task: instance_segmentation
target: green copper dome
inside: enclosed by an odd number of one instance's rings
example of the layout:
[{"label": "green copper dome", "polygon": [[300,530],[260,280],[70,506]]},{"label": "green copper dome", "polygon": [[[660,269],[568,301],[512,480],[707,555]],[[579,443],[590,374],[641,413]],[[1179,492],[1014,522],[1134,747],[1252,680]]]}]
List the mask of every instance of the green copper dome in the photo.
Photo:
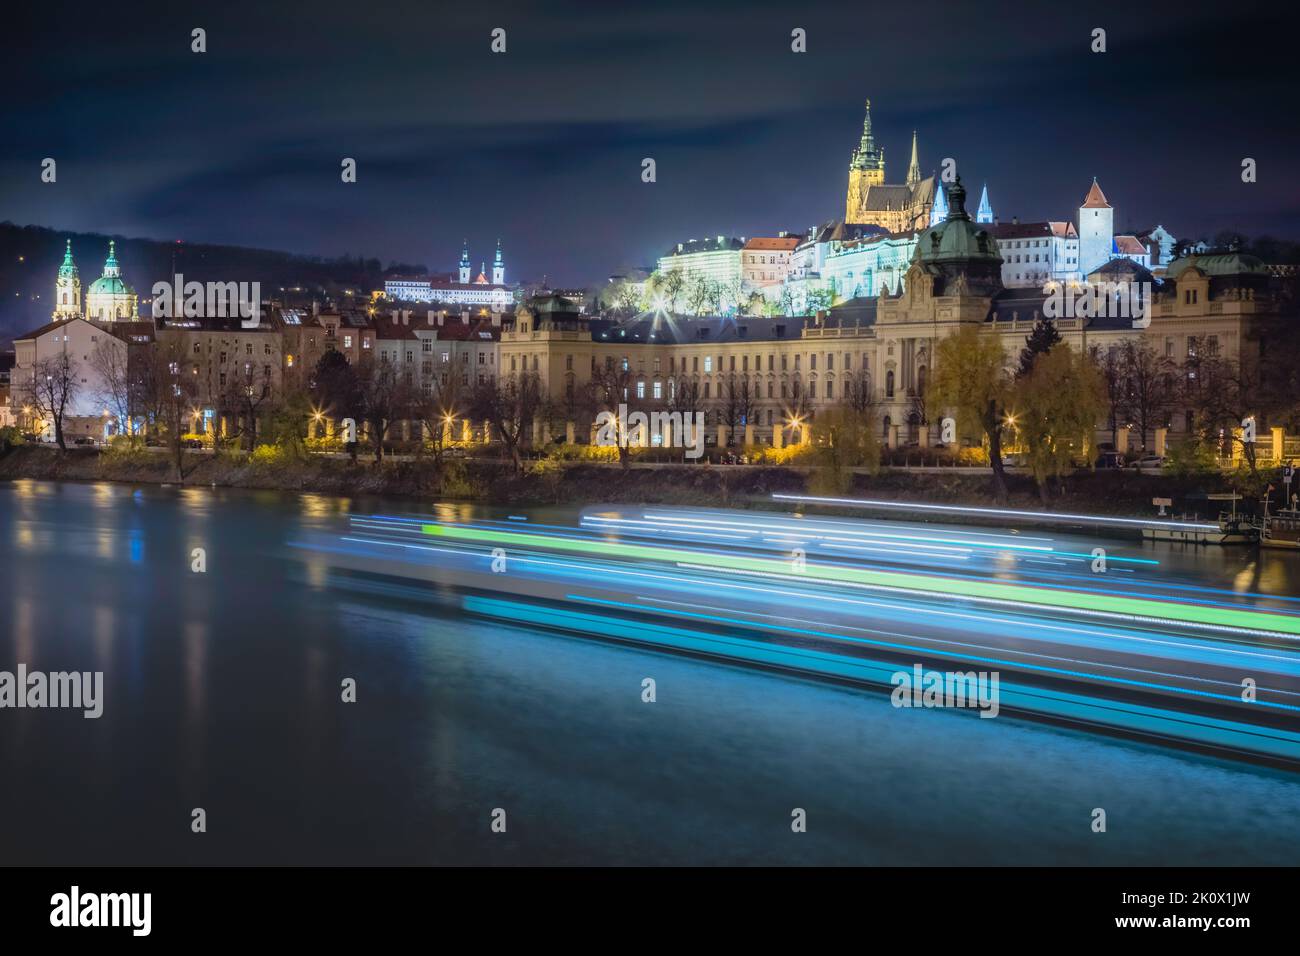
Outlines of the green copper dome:
[{"label": "green copper dome", "polygon": [[92,283],[89,289],[91,295],[99,294],[104,295],[131,295],[134,291],[120,278],[120,268],[115,253],[115,241],[110,241],[110,247],[109,254],[104,267],[103,275]]},{"label": "green copper dome", "polygon": [[89,294],[129,295],[133,292],[119,276],[102,276],[94,281],[89,288]]},{"label": "green copper dome", "polygon": [[968,262],[995,262],[1000,266],[1002,261],[997,242],[985,228],[972,221],[964,206],[966,193],[959,179],[947,190],[949,211],[947,219],[924,231],[918,239],[917,254],[923,263]]},{"label": "green copper dome", "polygon": [[983,226],[972,221],[965,208],[966,192],[959,179],[947,189],[949,208],[947,219],[919,233],[913,261],[925,272],[934,278],[934,295],[967,295],[992,296],[1004,290],[1001,275],[1003,261],[995,238]]},{"label": "green copper dome", "polygon": [[1269,270],[1265,263],[1257,257],[1247,254],[1234,252],[1226,254],[1202,255],[1193,255],[1176,260],[1167,267],[1165,276],[1169,279],[1177,279],[1187,268],[1195,267],[1208,277],[1215,277],[1249,275],[1269,275]]}]

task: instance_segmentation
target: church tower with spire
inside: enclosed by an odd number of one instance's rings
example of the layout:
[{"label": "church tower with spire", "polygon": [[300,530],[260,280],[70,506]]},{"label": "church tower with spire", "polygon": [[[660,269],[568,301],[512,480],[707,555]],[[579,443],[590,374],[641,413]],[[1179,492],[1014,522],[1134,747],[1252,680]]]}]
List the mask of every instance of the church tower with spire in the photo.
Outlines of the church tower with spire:
[{"label": "church tower with spire", "polygon": [[886,184],[884,151],[875,141],[869,100],[867,100],[861,140],[851,156],[844,222],[857,225],[872,225],[894,233],[924,228],[930,222],[938,181],[933,176],[922,179],[917,132],[913,131],[911,158],[904,183]]},{"label": "church tower with spire", "polygon": [[885,173],[884,150],[876,146],[873,133],[869,98],[865,103],[865,115],[862,133],[859,144],[852,154],[849,170],[848,190],[846,200],[846,222],[856,222],[870,186],[883,184]]},{"label": "church tower with spire", "polygon": [[462,255],[460,259],[458,273],[459,277],[458,281],[462,284],[469,284],[471,281],[471,267],[468,255],[468,247],[466,238],[463,246]]},{"label": "church tower with spire", "polygon": [[492,274],[492,283],[495,285],[504,285],[504,265],[500,239],[498,239]]},{"label": "church tower with spire", "polygon": [[921,172],[919,163],[918,152],[917,133],[914,129],[912,142],[911,159],[908,171],[906,183],[909,187],[915,188],[921,181]]},{"label": "church tower with spire", "polygon": [[63,260],[58,272],[55,293],[55,308],[51,317],[58,322],[80,317],[82,313],[81,308],[81,286],[78,269],[72,257],[70,239],[68,239]]},{"label": "church tower with spire", "polygon": [[976,217],[976,222],[981,223],[993,223],[994,217],[988,197],[987,184],[984,182],[982,190],[981,197]]}]

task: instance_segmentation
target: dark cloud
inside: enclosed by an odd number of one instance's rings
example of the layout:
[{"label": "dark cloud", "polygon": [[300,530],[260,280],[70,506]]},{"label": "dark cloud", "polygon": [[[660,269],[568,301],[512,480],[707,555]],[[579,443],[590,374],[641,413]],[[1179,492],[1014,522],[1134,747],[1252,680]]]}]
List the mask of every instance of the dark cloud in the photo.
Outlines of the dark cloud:
[{"label": "dark cloud", "polygon": [[[0,177],[3,218],[64,228],[245,244],[321,254],[362,253],[450,269],[466,236],[478,261],[503,238],[512,275],[586,282],[626,263],[649,263],[673,242],[694,236],[795,230],[841,214],[847,164],[868,95],[893,178],[904,175],[911,130],[919,130],[924,168],[954,156],[967,179],[988,182],[995,208],[1003,218],[1069,218],[1095,174],[1115,206],[1120,228],[1162,222],[1179,234],[1210,234],[1224,227],[1296,237],[1300,201],[1289,24],[1280,5],[1142,4],[591,3],[425,4],[56,4],[25,10],[11,26]],[[38,163],[46,155],[60,160],[58,186],[39,184]],[[359,182],[345,187],[337,174],[342,156],[358,158]],[[1259,162],[1259,183],[1240,183],[1240,161],[1248,155]],[[489,30],[507,28],[509,53],[488,53]],[[792,27],[808,30],[809,53],[788,52]],[[189,53],[189,32],[207,28],[209,53]],[[1108,53],[1087,50],[1094,26],[1108,30]],[[638,180],[644,155],[658,161],[657,184]]]}]

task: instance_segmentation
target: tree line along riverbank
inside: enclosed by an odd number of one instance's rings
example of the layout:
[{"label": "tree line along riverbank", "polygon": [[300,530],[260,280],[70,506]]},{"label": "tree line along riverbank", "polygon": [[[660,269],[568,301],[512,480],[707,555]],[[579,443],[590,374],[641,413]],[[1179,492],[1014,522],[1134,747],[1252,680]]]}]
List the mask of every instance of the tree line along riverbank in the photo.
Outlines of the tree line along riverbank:
[{"label": "tree line along riverbank", "polygon": [[[186,453],[179,478],[172,456],[142,449],[124,453],[97,448],[58,449],[30,444],[13,446],[0,453],[0,480],[100,481],[240,488],[350,496],[368,495],[466,501],[491,505],[578,505],[613,502],[735,507],[789,507],[771,501],[773,492],[981,506],[995,504],[987,474],[918,472],[890,469],[840,476],[834,489],[826,489],[816,467],[696,464],[661,466],[545,460],[528,464],[521,475],[509,462],[471,459],[358,461],[320,456],[292,457],[270,447],[262,453]],[[1204,495],[1231,490],[1232,476],[1213,475],[1178,477],[1122,471],[1080,472],[1063,480],[1051,504],[1051,511],[1134,516],[1154,516],[1153,497],[1173,498],[1175,510],[1213,517],[1220,505]],[[1045,510],[1032,477],[1011,473],[1006,507],[1035,511]]]}]

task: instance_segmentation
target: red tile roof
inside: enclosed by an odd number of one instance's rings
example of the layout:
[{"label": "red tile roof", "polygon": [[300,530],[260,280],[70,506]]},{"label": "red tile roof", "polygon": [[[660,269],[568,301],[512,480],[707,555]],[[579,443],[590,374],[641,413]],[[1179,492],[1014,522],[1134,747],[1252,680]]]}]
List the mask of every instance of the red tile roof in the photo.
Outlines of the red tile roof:
[{"label": "red tile roof", "polygon": [[1143,255],[1148,253],[1148,249],[1135,237],[1130,235],[1118,235],[1114,237],[1115,248],[1118,252],[1125,255]]},{"label": "red tile roof", "polygon": [[1094,181],[1084,201],[1082,208],[1110,208],[1110,205],[1101,190],[1095,178]]},{"label": "red tile roof", "polygon": [[802,240],[797,237],[756,237],[748,240],[742,248],[750,250],[793,251]]}]

